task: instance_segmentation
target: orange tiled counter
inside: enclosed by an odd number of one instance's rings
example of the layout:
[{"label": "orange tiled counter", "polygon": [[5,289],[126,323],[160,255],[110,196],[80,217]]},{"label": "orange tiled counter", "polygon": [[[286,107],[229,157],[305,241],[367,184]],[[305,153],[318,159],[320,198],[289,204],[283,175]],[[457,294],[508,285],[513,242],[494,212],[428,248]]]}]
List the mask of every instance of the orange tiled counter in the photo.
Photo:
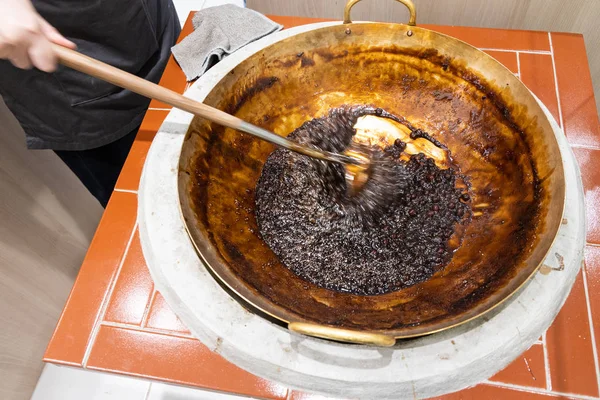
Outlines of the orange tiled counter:
[{"label": "orange tiled counter", "polygon": [[[86,258],[45,356],[45,361],[126,374],[263,398],[309,399],[314,396],[290,391],[281,385],[266,381],[240,369],[212,352],[193,337],[172,312],[155,289],[142,255],[136,224],[138,183],[146,155],[154,135],[170,109],[159,102],[152,102]],[[582,35],[554,33],[432,26],[425,26],[465,41],[486,51],[508,67],[543,101],[563,128],[581,166],[586,197],[588,231],[585,268],[580,274],[567,302],[550,329],[541,339],[502,372],[474,388],[450,395],[443,398],[536,398],[549,397],[599,398],[597,342],[600,313],[600,227],[598,215],[600,169],[594,163],[600,163],[600,132]],[[186,86],[184,74],[171,58],[160,84],[182,93]],[[319,21],[305,18],[271,17],[287,27]],[[190,33],[191,25],[189,18],[182,35]]]}]

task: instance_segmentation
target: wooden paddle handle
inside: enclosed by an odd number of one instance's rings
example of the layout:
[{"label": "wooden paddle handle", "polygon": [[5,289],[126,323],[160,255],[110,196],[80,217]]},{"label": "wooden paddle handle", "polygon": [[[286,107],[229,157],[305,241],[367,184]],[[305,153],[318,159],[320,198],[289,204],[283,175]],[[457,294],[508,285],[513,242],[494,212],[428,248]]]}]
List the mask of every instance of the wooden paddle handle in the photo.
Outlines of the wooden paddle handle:
[{"label": "wooden paddle handle", "polygon": [[146,97],[158,100],[174,107],[204,118],[221,125],[251,134],[261,139],[296,152],[321,159],[346,164],[354,164],[359,165],[366,164],[365,160],[343,154],[339,154],[301,145],[295,142],[233,116],[222,111],[186,97],[171,90],[160,86],[137,76],[62,46],[53,44],[53,48],[60,63],[75,70],[111,83],[115,85]]},{"label": "wooden paddle handle", "polygon": [[236,117],[202,103],[190,99],[169,89],[165,88],[132,74],[97,60],[84,55],[74,50],[63,47],[59,45],[53,44],[54,50],[61,64],[81,72],[100,79],[149,98],[158,100],[165,103],[193,114],[198,115],[214,122],[235,129],[239,129],[242,125],[243,121]]}]

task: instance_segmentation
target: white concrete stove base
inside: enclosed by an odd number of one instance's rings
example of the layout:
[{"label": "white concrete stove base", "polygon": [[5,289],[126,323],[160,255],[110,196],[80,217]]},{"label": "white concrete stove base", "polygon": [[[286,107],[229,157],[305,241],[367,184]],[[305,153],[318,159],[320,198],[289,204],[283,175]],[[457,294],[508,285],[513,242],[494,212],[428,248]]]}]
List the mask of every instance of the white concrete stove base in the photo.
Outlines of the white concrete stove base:
[{"label": "white concrete stove base", "polygon": [[[184,136],[192,119],[191,115],[174,109],[169,115],[155,138],[147,158],[140,186],[138,219],[143,252],[156,286],[179,317],[204,344],[230,361],[254,374],[301,390],[349,398],[426,398],[459,390],[483,381],[502,369],[533,344],[548,328],[568,295],[582,263],[585,234],[584,197],[579,170],[566,139],[548,111],[563,155],[567,185],[565,220],[545,264],[558,269],[557,253],[564,257],[564,270],[552,270],[547,276],[539,273],[505,304],[475,321],[434,335],[397,343],[393,348],[379,348],[341,344],[295,334],[247,311],[224,291],[208,272],[200,260],[187,234],[180,214],[177,187],[177,173],[178,159]],[[324,23],[294,28],[269,36],[242,49],[213,68],[187,91],[186,96],[202,101],[216,83],[239,62],[265,46],[283,38],[311,29],[332,24]]]}]

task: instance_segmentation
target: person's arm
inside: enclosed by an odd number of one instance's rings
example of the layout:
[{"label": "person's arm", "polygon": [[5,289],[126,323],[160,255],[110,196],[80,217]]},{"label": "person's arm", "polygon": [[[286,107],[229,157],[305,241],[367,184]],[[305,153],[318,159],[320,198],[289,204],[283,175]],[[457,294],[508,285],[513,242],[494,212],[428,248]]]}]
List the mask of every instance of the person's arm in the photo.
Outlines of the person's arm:
[{"label": "person's arm", "polygon": [[7,59],[17,67],[25,69],[34,67],[50,73],[56,69],[57,60],[51,46],[51,42],[71,48],[75,48],[75,44],[63,37],[60,33],[38,14],[29,0],[0,0],[0,58]]}]

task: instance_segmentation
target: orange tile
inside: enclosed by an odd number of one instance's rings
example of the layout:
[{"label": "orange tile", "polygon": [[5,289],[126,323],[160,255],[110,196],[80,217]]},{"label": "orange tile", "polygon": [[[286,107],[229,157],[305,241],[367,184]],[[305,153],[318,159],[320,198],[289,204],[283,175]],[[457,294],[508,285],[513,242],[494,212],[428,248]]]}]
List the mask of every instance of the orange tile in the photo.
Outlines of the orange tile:
[{"label": "orange tile", "polygon": [[[159,82],[159,85],[167,88],[181,94],[185,91],[187,81],[184,73],[172,55],[170,55],[166,68]],[[171,109],[172,106],[160,101],[154,99],[149,103],[149,108],[158,108]]]},{"label": "orange tile", "polygon": [[110,371],[163,380],[175,383],[191,385],[249,396],[273,399],[285,399],[288,391],[284,386],[261,379],[237,367],[211,351],[197,340],[106,326],[101,326],[87,363],[87,368]]},{"label": "orange tile", "polygon": [[587,246],[585,252],[585,266],[589,297],[593,323],[595,340],[597,349],[600,349],[600,247],[594,246]]},{"label": "orange tile", "polygon": [[558,102],[556,96],[556,89],[554,77],[554,71],[552,63],[552,59],[551,55],[537,54],[519,53],[520,67],[520,79],[548,108],[558,123],[560,122],[558,107]]},{"label": "orange tile", "polygon": [[177,40],[177,43],[181,42],[181,40],[194,31],[192,20],[194,15],[197,11],[191,11],[185,21],[182,27],[180,35]]},{"label": "orange tile", "polygon": [[[186,79],[184,74],[182,70],[177,63],[171,54],[166,67],[165,72],[159,82],[159,85],[175,91],[182,94],[186,86]],[[171,106],[165,105],[166,108]]]},{"label": "orange tile", "polygon": [[128,324],[141,325],[142,319],[154,287],[153,282],[148,270],[142,251],[138,232],[136,231],[118,277],[104,317],[105,321],[115,322]]},{"label": "orange tile", "polygon": [[498,29],[431,25],[419,25],[419,26],[445,34],[466,42],[476,47],[491,49],[550,51],[549,41],[547,32],[519,30],[510,30]]},{"label": "orange tile", "polygon": [[99,314],[105,296],[114,278],[119,265],[125,253],[125,249],[133,231],[137,213],[137,196],[131,193],[115,192],[111,198],[88,251],[55,331],[44,356],[44,361],[81,365],[88,341]]},{"label": "orange tile", "polygon": [[152,141],[156,132],[159,130],[162,124],[170,111],[160,110],[148,110],[146,113],[136,137],[136,140]]},{"label": "orange tile", "polygon": [[147,327],[157,329],[182,333],[189,334],[191,333],[184,324],[179,319],[175,313],[171,309],[166,302],[163,296],[157,291],[150,309],[146,325]]},{"label": "orange tile", "polygon": [[149,109],[165,109],[169,110],[173,107],[169,105],[160,101],[153,99],[152,99],[149,105]]},{"label": "orange tile", "polygon": [[571,144],[575,144],[600,147],[600,133],[598,117],[589,67],[583,36],[579,34],[557,33],[552,33],[552,38],[561,106],[567,138]]},{"label": "orange tile", "polygon": [[540,400],[561,399],[565,399],[568,397],[549,395],[517,390],[509,388],[484,384],[480,384],[480,385],[457,392],[450,394],[430,399],[443,400],[494,400],[498,399],[523,400]]},{"label": "orange tile", "polygon": [[156,133],[169,112],[160,110],[148,110],[146,114],[122,170],[118,180],[116,184],[116,188],[120,189],[137,191],[144,163],[152,141]]},{"label": "orange tile", "polygon": [[493,381],[507,383],[516,385],[533,387],[546,389],[546,379],[543,346],[540,344],[535,344],[520,356],[512,363],[489,380]]},{"label": "orange tile", "polygon": [[594,150],[579,148],[573,148],[574,153],[580,167],[585,195],[587,227],[587,241],[590,243],[600,244],[600,150]]},{"label": "orange tile", "polygon": [[517,53],[515,52],[488,51],[484,52],[488,54],[494,58],[506,67],[512,72],[516,74],[518,72]]},{"label": "orange tile", "polygon": [[591,396],[598,396],[599,392],[597,382],[588,315],[582,276],[580,272],[567,300],[552,325],[548,330],[546,336],[551,379],[553,391]]}]

